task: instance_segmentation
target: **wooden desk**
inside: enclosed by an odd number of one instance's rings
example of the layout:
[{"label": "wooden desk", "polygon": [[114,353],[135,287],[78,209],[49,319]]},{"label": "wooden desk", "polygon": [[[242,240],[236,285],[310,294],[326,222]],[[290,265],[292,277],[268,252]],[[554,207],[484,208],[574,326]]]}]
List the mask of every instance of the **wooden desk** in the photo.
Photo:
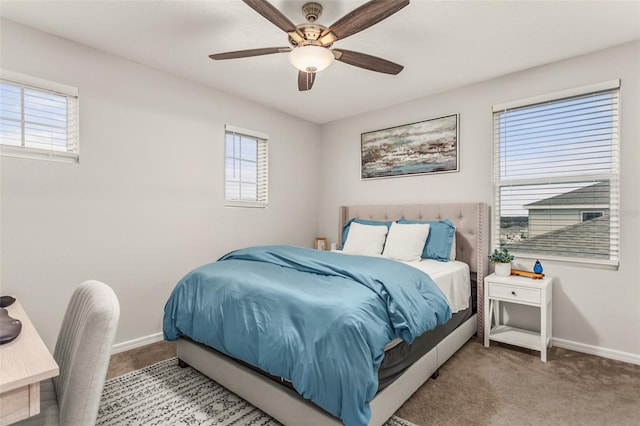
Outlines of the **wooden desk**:
[{"label": "wooden desk", "polygon": [[12,342],[0,345],[0,425],[7,425],[27,418],[36,415],[40,412],[40,382],[59,375],[59,367],[34,327],[20,303],[17,299],[13,304],[6,309],[11,317],[18,319],[22,322],[22,329],[20,335]]}]

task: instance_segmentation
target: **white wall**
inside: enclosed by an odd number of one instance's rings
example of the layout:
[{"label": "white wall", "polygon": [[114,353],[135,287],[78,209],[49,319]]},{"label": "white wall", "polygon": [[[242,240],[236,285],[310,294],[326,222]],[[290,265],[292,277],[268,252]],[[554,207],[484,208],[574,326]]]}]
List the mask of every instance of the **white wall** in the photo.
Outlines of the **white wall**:
[{"label": "white wall", "polygon": [[[545,273],[555,277],[553,293],[553,334],[556,342],[565,346],[640,363],[640,200],[638,188],[640,181],[640,80],[640,42],[635,42],[599,52],[540,67],[328,124],[322,127],[321,169],[326,173],[320,189],[320,212],[319,231],[336,241],[338,230],[338,206],[346,204],[367,204],[483,201],[491,205],[492,197],[492,105],[618,78],[622,79],[621,104],[621,172],[622,176],[621,225],[622,229],[620,268],[616,271],[586,266],[579,267],[561,263],[545,262]],[[460,172],[455,173],[365,181],[360,181],[360,133],[440,116],[460,112]],[[521,267],[532,268],[532,261],[527,260]]]},{"label": "white wall", "polygon": [[[1,294],[17,294],[49,348],[53,348],[67,301],[76,285],[89,278],[102,280],[113,287],[121,302],[121,317],[116,344],[160,333],[164,303],[176,282],[192,268],[214,260],[231,249],[258,244],[285,243],[311,246],[316,233],[319,126],[131,62],[4,20],[1,26],[1,67],[80,88],[80,164],[67,164],[8,158],[1,158]],[[270,134],[270,203],[268,209],[232,209],[223,207],[223,143],[225,123]]]}]

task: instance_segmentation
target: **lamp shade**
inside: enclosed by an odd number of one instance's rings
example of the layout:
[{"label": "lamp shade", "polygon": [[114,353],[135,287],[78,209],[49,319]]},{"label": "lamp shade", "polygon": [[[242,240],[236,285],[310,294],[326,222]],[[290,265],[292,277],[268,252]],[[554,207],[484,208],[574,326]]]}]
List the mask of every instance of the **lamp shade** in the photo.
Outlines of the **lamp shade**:
[{"label": "lamp shade", "polygon": [[289,60],[293,66],[301,71],[308,72],[318,72],[328,67],[334,61],[334,54],[328,49],[323,47],[311,45],[296,47],[289,54]]}]

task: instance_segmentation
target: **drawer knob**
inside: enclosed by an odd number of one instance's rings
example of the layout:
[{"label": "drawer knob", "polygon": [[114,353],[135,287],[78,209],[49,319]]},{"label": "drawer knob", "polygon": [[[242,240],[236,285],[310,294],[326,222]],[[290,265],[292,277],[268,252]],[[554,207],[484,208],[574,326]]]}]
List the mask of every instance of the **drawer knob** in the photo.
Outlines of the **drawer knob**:
[{"label": "drawer knob", "polygon": [[510,293],[514,296],[516,296],[516,293],[517,292],[513,291]]}]

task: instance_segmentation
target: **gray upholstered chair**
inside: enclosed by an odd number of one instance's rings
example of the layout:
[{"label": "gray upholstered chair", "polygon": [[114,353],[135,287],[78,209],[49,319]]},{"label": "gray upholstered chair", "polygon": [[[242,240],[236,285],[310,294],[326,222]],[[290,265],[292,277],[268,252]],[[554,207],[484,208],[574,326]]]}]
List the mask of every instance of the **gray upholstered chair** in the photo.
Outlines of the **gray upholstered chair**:
[{"label": "gray upholstered chair", "polygon": [[38,425],[91,426],[95,424],[114,339],[119,319],[120,310],[118,300],[112,289],[104,283],[91,280],[83,283],[75,290],[68,305],[54,351],[54,357],[60,368],[60,376],[41,384],[41,413],[17,424],[22,425]]}]

